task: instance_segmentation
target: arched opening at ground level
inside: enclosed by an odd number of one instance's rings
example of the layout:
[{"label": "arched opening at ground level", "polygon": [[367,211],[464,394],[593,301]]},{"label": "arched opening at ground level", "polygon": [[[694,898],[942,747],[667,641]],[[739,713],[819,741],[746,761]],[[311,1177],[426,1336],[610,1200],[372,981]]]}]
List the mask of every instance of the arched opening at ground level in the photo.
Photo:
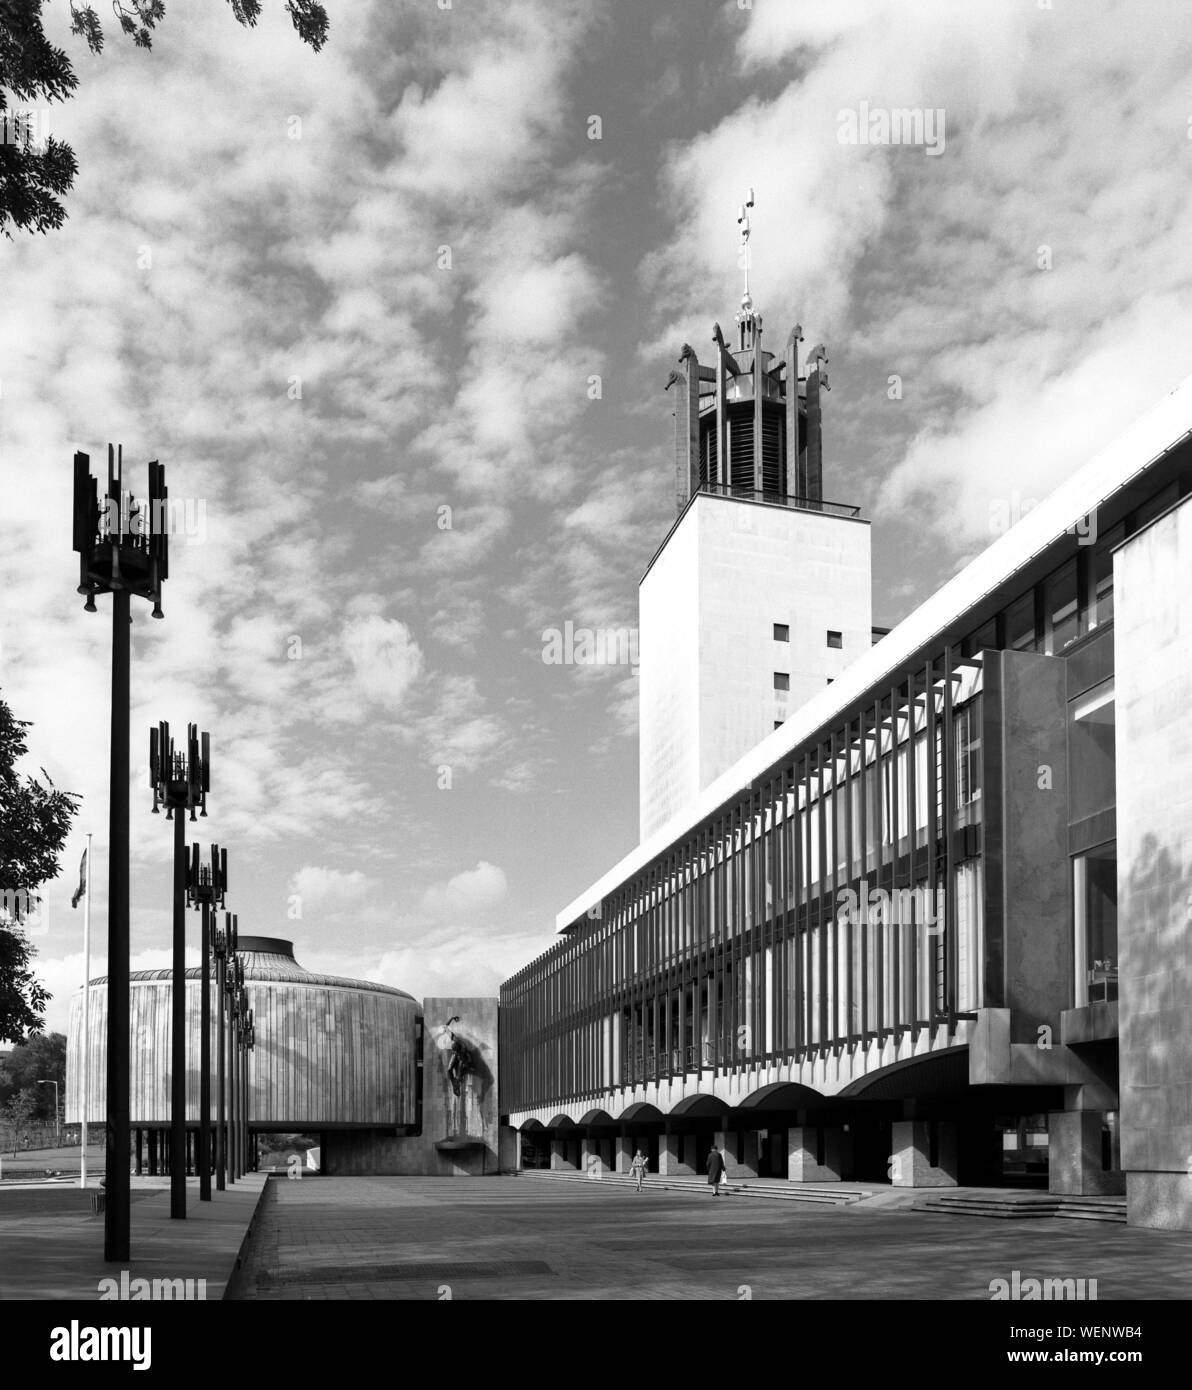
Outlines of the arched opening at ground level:
[{"label": "arched opening at ground level", "polygon": [[651,1105],[634,1105],[615,1118],[603,1110],[549,1127],[522,1131],[523,1154],[529,1140],[535,1166],[592,1176],[628,1172],[635,1152],[645,1154],[648,1172],[666,1176],[702,1176],[713,1145],[725,1152],[731,1177],[822,1183],[849,1181],[870,1185],[1011,1187],[1047,1185],[1048,1114],[1065,1109],[1061,1087],[971,1087],[964,1068],[952,1058],[947,1065],[893,1070],[852,1094],[827,1098],[800,1085],[767,1086],[733,1108],[711,1096],[690,1096],[667,1115]]}]

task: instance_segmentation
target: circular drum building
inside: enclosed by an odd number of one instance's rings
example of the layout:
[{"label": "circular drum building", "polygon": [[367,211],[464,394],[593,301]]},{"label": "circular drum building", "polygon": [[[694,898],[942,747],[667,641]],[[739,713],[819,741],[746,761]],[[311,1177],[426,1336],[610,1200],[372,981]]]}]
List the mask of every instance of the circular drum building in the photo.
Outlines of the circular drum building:
[{"label": "circular drum building", "polygon": [[[239,942],[249,1009],[254,1010],[255,1046],[248,1056],[248,1107],[250,1132],[321,1132],[344,1130],[382,1130],[408,1132],[418,1123],[419,1003],[404,991],[373,983],[312,973],[296,962],[290,940],[242,935]],[[163,968],[130,975],[131,1079],[131,1123],[134,1131],[161,1131],[170,1124],[172,972]],[[105,1122],[107,1001],[107,977],[92,980],[86,1064],[89,1072],[88,1123]],[[186,970],[187,1058],[187,1122],[197,1128],[200,1090],[200,969]],[[82,1120],[82,990],[71,1006],[67,1060],[67,1122]],[[213,1112],[218,1092],[219,999],[213,978],[211,993],[211,1043]]]}]

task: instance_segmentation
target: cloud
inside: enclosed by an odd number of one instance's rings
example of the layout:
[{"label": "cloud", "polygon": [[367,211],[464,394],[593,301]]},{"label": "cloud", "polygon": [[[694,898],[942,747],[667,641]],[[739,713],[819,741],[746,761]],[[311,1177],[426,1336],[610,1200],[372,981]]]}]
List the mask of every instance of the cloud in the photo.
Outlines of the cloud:
[{"label": "cloud", "polygon": [[481,860],[474,869],[463,871],[445,882],[434,884],[423,893],[418,905],[418,912],[438,922],[450,921],[465,926],[474,913],[490,910],[503,902],[507,895],[508,887],[505,873],[499,867]]},{"label": "cloud", "polygon": [[406,732],[406,739],[416,743],[429,763],[435,766],[445,765],[455,772],[473,772],[504,750],[512,734],[501,718],[487,709],[485,699],[472,675],[455,674],[440,676],[436,682],[436,699],[433,709],[416,721]]},{"label": "cloud", "polygon": [[[451,49],[456,66],[434,84],[410,82],[391,118],[392,129],[404,153],[397,176],[402,186],[419,195],[466,205],[486,201],[541,175],[544,152],[558,135],[566,95],[563,80],[574,47],[591,21],[591,12],[570,0],[554,0],[549,7],[525,3],[510,3],[467,18],[467,40]],[[448,16],[438,41],[445,47],[457,36],[449,27],[463,19]]]},{"label": "cloud", "polygon": [[494,337],[519,345],[543,345],[558,337],[560,325],[570,325],[584,316],[596,303],[598,287],[593,271],[583,257],[573,252],[549,263],[518,266],[506,274],[497,273],[482,289],[489,321],[481,329]]},{"label": "cloud", "polygon": [[[989,540],[990,503],[1015,489],[1040,497],[1192,370],[1192,280],[1179,249],[1192,238],[1192,205],[1169,167],[1187,149],[1184,73],[1192,55],[1192,37],[1177,5],[1159,0],[1146,6],[1146,22],[1118,0],[1099,6],[1096,25],[1068,12],[984,1],[960,7],[940,0],[827,2],[751,9],[736,37],[736,55],[746,94],[717,124],[668,148],[660,170],[661,196],[674,215],[672,241],[643,259],[642,281],[660,304],[659,334],[642,353],[669,352],[685,337],[708,359],[691,326],[721,318],[740,292],[731,216],[747,185],[757,188],[751,244],[753,294],[772,350],[781,355],[789,324],[802,317],[808,342],[824,336],[832,361],[825,491],[851,476],[895,531],[930,520],[933,545],[956,557]],[[840,144],[838,115],[870,106],[939,111],[948,135],[940,158],[926,158],[923,148]]]},{"label": "cloud", "polygon": [[[72,1001],[81,994],[84,977],[84,959],[82,951],[57,957],[37,957],[34,971],[53,996],[45,1009],[45,1031],[67,1034]],[[133,952],[130,956],[130,972],[172,969],[173,961],[172,949],[152,948]],[[106,953],[92,944],[90,978],[96,979],[107,975]],[[198,946],[187,946],[184,962],[188,968],[200,964]]]},{"label": "cloud", "polygon": [[301,899],[304,914],[309,910],[328,912],[338,915],[360,905],[376,895],[379,884],[360,870],[345,872],[318,866],[308,865],[299,869],[290,881],[290,891]]},{"label": "cloud", "polygon": [[358,687],[368,699],[386,708],[395,709],[400,706],[407,691],[421,675],[424,655],[404,622],[375,615],[351,621],[344,629],[343,646],[353,668]]},{"label": "cloud", "polygon": [[[1186,156],[1190,34],[1182,1],[1080,7],[870,0],[722,7],[702,26],[674,6],[639,19],[627,8],[568,0],[513,0],[501,5],[364,4],[319,56],[304,49],[276,4],[247,32],[220,5],[172,8],[150,55],[113,37],[53,126],[76,146],[82,169],[60,234],[5,244],[0,319],[0,468],[9,479],[0,561],[0,686],[18,716],[32,720],[30,762],[85,799],[64,856],[63,892],[90,827],[101,863],[107,821],[109,621],[83,613],[66,536],[72,451],[120,440],[138,488],[149,456],[165,462],[172,497],[205,504],[205,535],[176,537],[161,624],[137,603],[133,635],[133,934],[138,947],[169,940],[170,844],[162,822],[148,819],[144,731],[160,718],[210,729],[215,759],[207,834],[228,844],[241,920],[285,935],[286,886],[302,866],[337,866],[325,903],[352,902],[343,948],[367,975],[387,949],[410,978],[420,949],[433,956],[432,983],[517,965],[550,940],[554,909],[576,889],[577,862],[611,863],[631,833],[636,680],[624,667],[545,667],[540,634],[547,626],[634,627],[637,580],[673,519],[667,363],[686,339],[707,363],[713,319],[729,328],[740,295],[735,210],[754,184],[752,285],[769,346],[781,354],[791,324],[828,343],[833,388],[825,409],[825,494],[863,505],[875,521],[875,591],[892,621],[988,534],[992,504],[1040,495],[1192,369],[1192,199],[1173,171]],[[946,152],[840,144],[838,114],[860,104],[944,108]],[[467,915],[434,918],[457,863],[501,865],[508,884],[478,943]],[[77,947],[78,924],[56,889],[45,958],[63,960]],[[47,21],[68,48],[69,9],[48,6]],[[586,138],[598,92],[606,95],[602,141]],[[542,863],[541,834],[557,835],[560,851]],[[98,883],[93,918],[102,931],[106,882]],[[445,798],[438,766],[459,773]],[[609,812],[591,811],[596,780]]]},{"label": "cloud", "polygon": [[[883,511],[928,517],[954,551],[990,544],[1005,527],[1005,518],[1030,509],[1103,447],[1138,415],[1137,402],[1174,386],[1192,367],[1192,352],[1174,361],[1167,326],[1183,318],[1192,326],[1192,289],[1183,295],[1150,297],[1090,336],[1081,355],[1024,396],[1003,394],[954,415],[945,428],[927,429],[912,441],[903,460],[892,470],[882,489],[879,505]],[[1106,381],[1115,383],[1112,398],[1093,413],[1087,405],[1101,395]]]}]

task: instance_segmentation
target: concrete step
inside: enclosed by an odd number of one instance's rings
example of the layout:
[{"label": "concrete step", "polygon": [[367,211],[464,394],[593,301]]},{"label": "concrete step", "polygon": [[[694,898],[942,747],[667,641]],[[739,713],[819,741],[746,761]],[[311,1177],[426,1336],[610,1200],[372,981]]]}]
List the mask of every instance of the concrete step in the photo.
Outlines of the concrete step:
[{"label": "concrete step", "polygon": [[[863,1201],[870,1193],[853,1189],[839,1189],[763,1180],[731,1180],[720,1188],[722,1195],[762,1198],[828,1206],[844,1206]],[[636,1180],[626,1175],[604,1173],[597,1179],[577,1171],[572,1172],[533,1170],[519,1175],[525,1178],[543,1178],[552,1181],[599,1182],[624,1187],[636,1187]],[[706,1180],[696,1177],[663,1177],[650,1173],[645,1180],[645,1188],[705,1193],[707,1188]]]},{"label": "concrete step", "polygon": [[1120,1197],[1088,1198],[1073,1197],[1056,1194],[974,1194],[939,1194],[926,1197],[916,1203],[915,1210],[946,1214],[978,1216],[996,1219],[1050,1219],[1089,1220],[1125,1225],[1127,1217],[1125,1199]]}]

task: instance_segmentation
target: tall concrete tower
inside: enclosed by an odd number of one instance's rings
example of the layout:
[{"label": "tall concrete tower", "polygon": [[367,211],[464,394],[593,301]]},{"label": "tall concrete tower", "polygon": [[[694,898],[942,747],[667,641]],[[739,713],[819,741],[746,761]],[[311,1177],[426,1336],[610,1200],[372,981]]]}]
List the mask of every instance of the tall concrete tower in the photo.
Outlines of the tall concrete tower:
[{"label": "tall concrete tower", "polygon": [[719,323],[713,326],[711,365],[704,365],[686,344],[666,386],[675,388],[675,480],[677,519],[639,584],[640,834],[644,841],[872,644],[870,533],[857,508],[822,499],[821,392],[828,388],[824,346],[813,347],[800,370],[801,327],[790,329],[781,361],[762,347],[763,319],[754,309],[747,276],[752,189],[739,217],[746,282],[732,347],[725,342]]}]

